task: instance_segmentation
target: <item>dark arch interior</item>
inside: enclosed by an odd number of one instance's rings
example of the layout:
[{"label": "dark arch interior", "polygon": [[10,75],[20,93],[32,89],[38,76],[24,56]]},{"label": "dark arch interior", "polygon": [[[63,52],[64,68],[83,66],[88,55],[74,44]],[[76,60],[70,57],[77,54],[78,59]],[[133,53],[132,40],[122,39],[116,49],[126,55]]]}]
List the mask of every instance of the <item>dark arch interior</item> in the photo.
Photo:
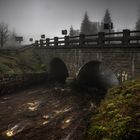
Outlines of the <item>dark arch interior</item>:
[{"label": "dark arch interior", "polygon": [[92,87],[103,88],[107,88],[118,84],[118,81],[116,77],[112,71],[108,68],[104,66],[102,66],[102,63],[97,61],[92,61],[88,63],[83,66],[80,71],[77,77],[77,81],[78,85]]},{"label": "dark arch interior", "polygon": [[65,81],[68,76],[68,71],[66,66],[62,60],[58,58],[56,58],[52,60],[50,64],[50,74],[49,72],[50,79],[51,81],[56,82],[65,83]]}]

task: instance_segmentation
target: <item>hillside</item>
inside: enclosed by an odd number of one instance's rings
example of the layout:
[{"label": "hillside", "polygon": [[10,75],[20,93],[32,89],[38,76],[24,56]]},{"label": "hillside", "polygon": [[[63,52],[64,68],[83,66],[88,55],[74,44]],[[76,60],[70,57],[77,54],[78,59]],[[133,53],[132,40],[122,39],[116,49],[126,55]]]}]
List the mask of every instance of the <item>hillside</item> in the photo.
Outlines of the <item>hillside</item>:
[{"label": "hillside", "polygon": [[135,80],[128,82],[127,82],[117,87],[110,89],[107,94],[105,98],[101,103],[100,107],[97,110],[95,114],[93,114],[90,127],[88,131],[88,140],[138,140],[140,137],[140,79],[136,80]]},{"label": "hillside", "polygon": [[0,54],[0,73],[3,74],[15,74],[32,73],[40,73],[45,71],[45,66],[40,60],[38,56],[34,53],[33,49],[29,49],[21,53],[13,55],[8,55]]}]

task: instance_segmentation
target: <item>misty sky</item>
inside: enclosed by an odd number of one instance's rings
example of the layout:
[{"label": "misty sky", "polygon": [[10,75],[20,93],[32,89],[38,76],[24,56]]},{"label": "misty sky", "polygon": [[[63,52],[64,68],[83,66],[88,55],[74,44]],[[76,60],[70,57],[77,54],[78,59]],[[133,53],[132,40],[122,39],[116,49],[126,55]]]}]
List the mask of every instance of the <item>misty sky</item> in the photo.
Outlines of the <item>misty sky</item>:
[{"label": "misty sky", "polygon": [[115,29],[116,30],[127,29],[125,28],[133,29],[135,25],[135,23],[138,17],[138,9],[140,9],[140,0],[0,0],[0,22],[4,22],[9,24],[10,29],[15,29],[16,32],[20,35],[24,36],[26,40],[26,42],[29,37],[34,37],[32,38],[36,39],[42,34],[46,34],[47,37],[61,36],[61,30],[64,29],[69,29],[72,24],[75,29],[79,29],[85,11],[87,11],[91,21],[101,21],[104,15],[105,11],[105,9],[109,8],[110,10],[111,16],[114,23]]}]

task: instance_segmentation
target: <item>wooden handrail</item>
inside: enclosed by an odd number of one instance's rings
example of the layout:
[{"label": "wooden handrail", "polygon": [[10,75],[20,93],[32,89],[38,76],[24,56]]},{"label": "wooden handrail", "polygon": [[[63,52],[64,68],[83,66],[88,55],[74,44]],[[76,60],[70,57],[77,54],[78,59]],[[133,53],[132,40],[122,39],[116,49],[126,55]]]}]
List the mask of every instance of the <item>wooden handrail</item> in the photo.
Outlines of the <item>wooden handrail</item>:
[{"label": "wooden handrail", "polygon": [[[105,42],[109,42],[108,45],[118,43],[121,45],[122,44],[124,45],[131,44],[131,41],[136,41],[136,44],[140,44],[140,31],[133,31],[127,30],[123,30],[123,32],[117,32],[109,33],[99,32],[98,34],[94,34],[84,35],[82,34],[78,36],[71,36],[59,37],[61,38],[56,37],[52,39],[48,39],[48,42],[45,42],[45,39],[42,44],[37,44],[36,48],[37,47],[51,47],[55,46],[56,47],[63,46],[65,47],[75,45],[79,46],[80,45],[84,46],[85,45],[89,43],[96,44],[100,45],[101,46],[105,44],[107,43]],[[135,35],[132,35],[133,34]]]}]

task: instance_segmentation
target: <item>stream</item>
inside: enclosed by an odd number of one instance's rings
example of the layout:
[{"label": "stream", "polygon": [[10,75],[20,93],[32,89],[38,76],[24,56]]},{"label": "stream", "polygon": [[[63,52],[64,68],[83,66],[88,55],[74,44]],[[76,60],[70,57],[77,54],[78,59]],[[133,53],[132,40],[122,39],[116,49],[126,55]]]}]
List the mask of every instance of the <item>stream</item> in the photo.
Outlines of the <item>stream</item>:
[{"label": "stream", "polygon": [[0,140],[86,140],[87,127],[88,127],[91,115],[95,111],[98,104],[101,98],[100,93],[102,92],[98,90],[76,91],[70,88],[63,85],[42,85],[44,86],[39,86],[32,88],[27,89],[13,94],[7,95],[0,97]]}]

